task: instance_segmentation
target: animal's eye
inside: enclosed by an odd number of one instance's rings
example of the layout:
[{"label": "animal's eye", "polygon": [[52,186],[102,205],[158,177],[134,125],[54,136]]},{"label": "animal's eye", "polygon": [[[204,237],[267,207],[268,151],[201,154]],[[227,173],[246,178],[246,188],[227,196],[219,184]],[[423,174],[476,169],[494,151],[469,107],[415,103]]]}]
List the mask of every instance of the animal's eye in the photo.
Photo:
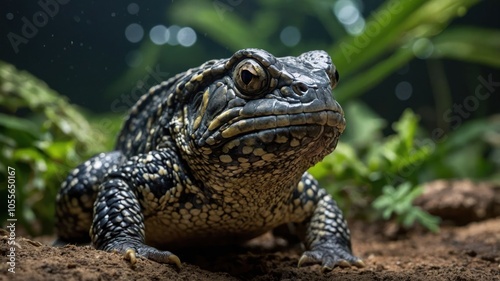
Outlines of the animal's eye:
[{"label": "animal's eye", "polygon": [[252,59],[245,59],[236,65],[233,72],[233,78],[235,83],[237,87],[243,95],[250,97],[256,97],[262,93],[267,88],[269,81],[269,76],[267,72],[259,63]]},{"label": "animal's eye", "polygon": [[243,83],[247,85],[249,84],[254,77],[254,76],[250,71],[246,70],[242,70],[241,73],[241,78]]}]

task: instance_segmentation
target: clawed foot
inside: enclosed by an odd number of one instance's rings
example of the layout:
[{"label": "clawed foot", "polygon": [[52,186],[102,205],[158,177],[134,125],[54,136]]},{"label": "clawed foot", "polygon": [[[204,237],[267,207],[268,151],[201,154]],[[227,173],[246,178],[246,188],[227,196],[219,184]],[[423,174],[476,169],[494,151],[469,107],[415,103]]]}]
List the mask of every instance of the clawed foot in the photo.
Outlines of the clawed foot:
[{"label": "clawed foot", "polygon": [[360,259],[352,255],[350,251],[337,244],[323,244],[317,246],[310,250],[303,253],[298,263],[298,267],[308,263],[322,263],[322,272],[331,271],[335,266],[346,267],[355,266],[360,268],[365,266],[364,262]]},{"label": "clawed foot", "polygon": [[127,245],[119,248],[122,249],[114,249],[123,253],[126,260],[129,260],[132,265],[136,264],[138,258],[144,258],[152,260],[161,263],[174,264],[179,270],[181,267],[181,262],[179,258],[175,255],[168,251],[161,251],[153,247],[145,245]]}]

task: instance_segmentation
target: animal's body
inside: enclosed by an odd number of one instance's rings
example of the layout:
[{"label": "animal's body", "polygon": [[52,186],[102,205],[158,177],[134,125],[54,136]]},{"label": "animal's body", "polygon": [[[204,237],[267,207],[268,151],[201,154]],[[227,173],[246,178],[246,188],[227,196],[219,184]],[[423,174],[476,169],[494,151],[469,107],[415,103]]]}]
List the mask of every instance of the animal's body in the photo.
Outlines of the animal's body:
[{"label": "animal's body", "polygon": [[299,262],[313,261],[322,263],[326,270],[338,265],[362,265],[362,261],[352,255],[349,231],[341,212],[332,198],[306,171],[334,149],[345,126],[344,113],[330,92],[338,82],[338,74],[328,54],[322,51],[312,51],[296,57],[277,58],[265,51],[256,49],[243,49],[227,59],[209,61],[200,66],[179,74],[152,88],[134,106],[119,135],[114,151],[97,155],[76,168],[65,181],[57,198],[57,232],[61,241],[80,242],[91,240],[96,248],[141,256],[160,262],[179,263],[179,259],[168,250],[179,247],[218,243],[240,243],[284,224],[294,224],[307,250]]}]

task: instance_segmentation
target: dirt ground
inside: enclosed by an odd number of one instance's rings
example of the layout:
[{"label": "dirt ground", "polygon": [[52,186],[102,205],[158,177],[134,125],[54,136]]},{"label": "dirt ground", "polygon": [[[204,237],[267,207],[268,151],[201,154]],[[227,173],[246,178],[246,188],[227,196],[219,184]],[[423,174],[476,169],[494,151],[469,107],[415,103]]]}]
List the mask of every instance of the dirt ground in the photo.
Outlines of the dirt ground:
[{"label": "dirt ground", "polygon": [[8,240],[5,231],[0,239],[0,280],[72,280],[76,281],[91,280],[500,280],[500,217],[459,227],[443,227],[439,234],[425,233],[414,233],[405,235],[395,240],[388,240],[381,232],[380,226],[351,222],[355,254],[365,259],[366,267],[361,269],[355,268],[337,268],[327,273],[322,273],[319,265],[311,265],[300,268],[296,266],[301,251],[298,245],[274,250],[266,249],[266,245],[273,241],[270,235],[259,239],[253,248],[207,250],[196,254],[184,253],[177,253],[183,260],[182,269],[178,272],[173,266],[160,264],[147,260],[140,260],[133,268],[121,255],[96,250],[88,246],[67,246],[60,248],[48,246],[48,239],[28,239],[21,237],[17,238],[17,254],[14,274],[6,271],[9,266],[7,262]]},{"label": "dirt ground", "polygon": [[332,272],[322,273],[320,265],[310,265],[298,268],[297,263],[302,251],[299,245],[286,245],[285,240],[273,237],[270,233],[254,240],[249,246],[237,248],[197,249],[190,251],[175,252],[183,262],[180,271],[172,266],[141,259],[133,266],[119,254],[100,251],[87,246],[68,245],[60,248],[49,246],[55,237],[26,238],[16,237],[15,273],[8,272],[9,232],[0,228],[0,280],[68,280],[72,281],[143,280],[346,280],[500,280],[500,188],[483,183],[477,184],[467,180],[452,181],[436,181],[429,183],[416,203],[425,210],[442,218],[443,222],[440,232],[435,234],[416,228],[405,232],[390,223],[366,223],[359,221],[350,222],[354,254],[364,259],[366,268],[335,268]]}]

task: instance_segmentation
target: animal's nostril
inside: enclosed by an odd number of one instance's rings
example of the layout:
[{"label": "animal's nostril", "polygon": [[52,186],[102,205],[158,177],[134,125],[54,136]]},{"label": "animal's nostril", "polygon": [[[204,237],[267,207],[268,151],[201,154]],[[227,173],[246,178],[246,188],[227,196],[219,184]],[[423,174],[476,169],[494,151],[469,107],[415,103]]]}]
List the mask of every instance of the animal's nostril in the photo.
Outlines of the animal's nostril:
[{"label": "animal's nostril", "polygon": [[308,86],[306,84],[299,82],[295,84],[294,85],[294,89],[297,94],[305,94],[308,90]]}]

